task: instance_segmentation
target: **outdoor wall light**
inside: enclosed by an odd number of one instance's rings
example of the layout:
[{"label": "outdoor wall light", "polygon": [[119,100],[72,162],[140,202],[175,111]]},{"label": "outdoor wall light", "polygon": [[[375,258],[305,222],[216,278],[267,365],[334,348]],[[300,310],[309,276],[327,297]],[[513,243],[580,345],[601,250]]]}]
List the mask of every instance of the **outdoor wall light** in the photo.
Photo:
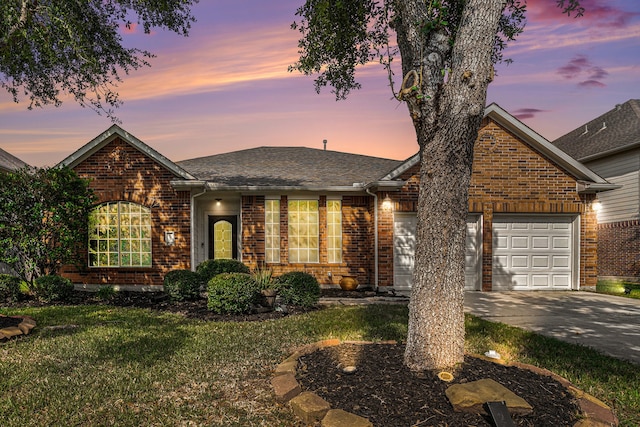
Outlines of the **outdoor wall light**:
[{"label": "outdoor wall light", "polygon": [[600,201],[597,200],[597,199],[592,202],[592,210],[597,213],[598,212],[599,212],[602,206],[601,205]]},{"label": "outdoor wall light", "polygon": [[387,194],[383,200],[382,207],[385,210],[392,210],[393,206],[393,203],[391,199],[388,194]]}]

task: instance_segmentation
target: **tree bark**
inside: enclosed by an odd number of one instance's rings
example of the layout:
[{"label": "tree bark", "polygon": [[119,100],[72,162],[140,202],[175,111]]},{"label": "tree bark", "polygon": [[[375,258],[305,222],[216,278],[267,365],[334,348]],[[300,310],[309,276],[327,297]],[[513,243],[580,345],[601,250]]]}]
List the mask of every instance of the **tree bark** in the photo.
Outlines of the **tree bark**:
[{"label": "tree bark", "polygon": [[[409,327],[404,362],[413,371],[449,369],[464,361],[464,304],[466,219],[468,214],[468,189],[471,176],[474,144],[484,112],[487,87],[493,76],[492,51],[500,17],[504,8],[504,0],[468,0],[465,5],[462,18],[451,53],[447,36],[440,30],[431,31],[426,37],[420,28],[428,6],[421,2],[405,2],[400,0],[396,2],[398,44],[401,52],[404,74],[418,68],[421,76],[420,92],[407,97],[406,101],[413,120],[420,149],[420,185],[415,262],[409,312]],[[443,69],[450,52],[451,70]]]}]

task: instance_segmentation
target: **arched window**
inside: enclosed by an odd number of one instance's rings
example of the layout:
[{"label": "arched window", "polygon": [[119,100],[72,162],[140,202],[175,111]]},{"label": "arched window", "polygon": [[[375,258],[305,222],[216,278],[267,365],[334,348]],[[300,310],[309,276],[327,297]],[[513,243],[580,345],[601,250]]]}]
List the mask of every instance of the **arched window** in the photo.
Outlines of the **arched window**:
[{"label": "arched window", "polygon": [[89,267],[151,267],[152,263],[151,226],[151,212],[149,208],[130,202],[108,202],[95,207],[90,214],[89,253]]}]

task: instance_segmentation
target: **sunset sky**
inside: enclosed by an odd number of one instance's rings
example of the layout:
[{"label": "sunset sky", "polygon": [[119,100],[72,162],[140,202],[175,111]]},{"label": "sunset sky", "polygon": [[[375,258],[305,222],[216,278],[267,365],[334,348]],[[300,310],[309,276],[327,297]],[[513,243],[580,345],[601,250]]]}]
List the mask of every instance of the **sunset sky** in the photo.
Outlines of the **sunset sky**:
[{"label": "sunset sky", "polygon": [[[287,72],[287,66],[296,61],[298,32],[289,29],[296,9],[304,0],[202,0],[193,10],[197,19],[188,38],[158,30],[147,36],[135,28],[123,36],[127,46],[150,50],[157,55],[150,68],[140,69],[125,77],[118,90],[125,103],[116,113],[123,128],[170,159],[175,161],[259,146],[299,146],[322,148],[323,138],[328,140],[328,149],[403,160],[417,152],[416,138],[406,106],[392,99],[385,71],[377,64],[367,65],[357,76],[363,87],[346,101],[336,101],[328,89],[316,95],[312,77]],[[640,98],[640,0],[580,0],[587,12],[583,18],[568,18],[555,7],[556,0],[528,0],[528,23],[523,34],[505,51],[505,57],[514,59],[511,65],[498,64],[496,78],[489,88],[487,103],[495,102],[549,140],[553,140],[629,99]],[[0,92],[0,148],[35,166],[54,165],[111,126],[111,120],[67,101],[62,106],[28,111],[26,102],[15,104],[6,92]]]}]

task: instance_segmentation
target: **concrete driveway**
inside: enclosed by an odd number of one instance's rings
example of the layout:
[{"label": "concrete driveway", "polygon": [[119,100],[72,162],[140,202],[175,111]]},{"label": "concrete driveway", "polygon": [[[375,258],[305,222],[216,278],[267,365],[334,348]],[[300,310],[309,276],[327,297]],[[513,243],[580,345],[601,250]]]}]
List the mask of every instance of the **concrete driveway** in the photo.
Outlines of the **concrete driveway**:
[{"label": "concrete driveway", "polygon": [[487,320],[509,324],[569,342],[588,346],[608,355],[640,364],[640,300],[598,294],[587,292],[566,292],[560,291],[538,292],[521,292],[466,292],[465,297],[465,311]]}]

